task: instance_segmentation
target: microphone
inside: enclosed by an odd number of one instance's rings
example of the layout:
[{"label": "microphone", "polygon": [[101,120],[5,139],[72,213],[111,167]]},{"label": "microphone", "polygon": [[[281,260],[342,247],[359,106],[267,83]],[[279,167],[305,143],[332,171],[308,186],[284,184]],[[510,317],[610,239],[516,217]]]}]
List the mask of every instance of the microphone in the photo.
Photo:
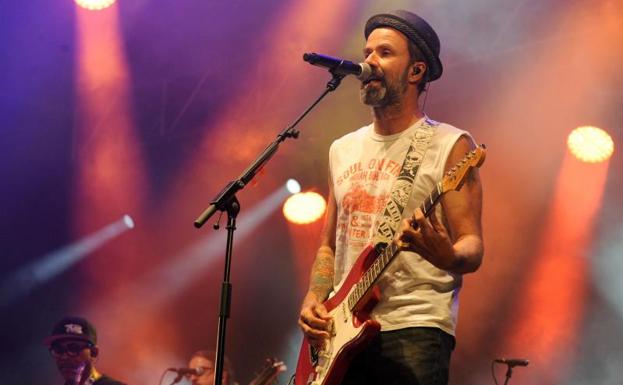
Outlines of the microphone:
[{"label": "microphone", "polygon": [[313,65],[328,68],[333,73],[343,75],[354,75],[359,79],[363,81],[367,80],[372,74],[372,67],[366,63],[354,63],[349,61],[315,53],[305,53],[303,56],[303,60]]},{"label": "microphone", "polygon": [[188,375],[192,375],[201,376],[204,372],[205,374],[205,370],[203,367],[199,367],[197,368],[168,368],[167,371],[171,371],[175,372],[180,376]]},{"label": "microphone", "polygon": [[530,361],[526,359],[522,359],[510,358],[509,359],[503,358],[494,359],[494,362],[499,363],[506,364],[510,366],[510,367],[519,366],[528,366],[529,362]]},{"label": "microphone", "polygon": [[87,364],[85,363],[81,363],[83,364],[80,364],[76,371],[76,373],[73,379],[73,382],[69,382],[76,385],[80,384],[80,382],[82,378],[84,372],[87,367]]}]

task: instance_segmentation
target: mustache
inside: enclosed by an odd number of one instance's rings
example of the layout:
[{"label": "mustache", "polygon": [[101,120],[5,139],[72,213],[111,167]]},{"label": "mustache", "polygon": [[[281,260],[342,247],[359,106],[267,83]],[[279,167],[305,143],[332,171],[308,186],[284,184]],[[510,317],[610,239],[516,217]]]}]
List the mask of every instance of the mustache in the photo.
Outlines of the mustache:
[{"label": "mustache", "polygon": [[369,78],[362,82],[363,85],[367,84],[373,80],[384,81],[384,74],[381,72],[373,70],[373,71]]},{"label": "mustache", "polygon": [[89,366],[83,363],[65,362],[61,362],[56,366],[60,369],[79,370],[84,370]]},{"label": "mustache", "polygon": [[377,80],[383,82],[385,81],[385,77],[381,74],[372,74],[372,75],[360,84],[364,85],[364,86],[374,80]]}]

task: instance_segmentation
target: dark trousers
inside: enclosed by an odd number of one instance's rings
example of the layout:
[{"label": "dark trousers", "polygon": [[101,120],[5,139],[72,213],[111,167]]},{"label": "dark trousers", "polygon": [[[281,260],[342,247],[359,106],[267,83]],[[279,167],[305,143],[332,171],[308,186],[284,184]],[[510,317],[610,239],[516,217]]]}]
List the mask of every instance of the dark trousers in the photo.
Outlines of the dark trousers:
[{"label": "dark trousers", "polygon": [[371,344],[354,358],[341,385],[448,385],[450,357],[455,345],[454,337],[437,328],[421,327],[414,327],[394,331],[382,332],[373,340]]}]

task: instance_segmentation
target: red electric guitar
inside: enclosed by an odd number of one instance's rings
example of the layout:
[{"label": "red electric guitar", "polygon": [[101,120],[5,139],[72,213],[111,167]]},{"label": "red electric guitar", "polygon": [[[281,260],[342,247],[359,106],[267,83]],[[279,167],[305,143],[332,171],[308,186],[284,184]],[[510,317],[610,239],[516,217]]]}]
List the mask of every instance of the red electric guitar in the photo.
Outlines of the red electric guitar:
[{"label": "red electric guitar", "polygon": [[[295,385],[339,385],[354,355],[363,349],[380,330],[380,325],[377,321],[370,319],[370,313],[381,297],[375,282],[379,276],[398,253],[400,246],[394,241],[379,252],[373,246],[369,246],[359,255],[339,291],[324,304],[332,319],[330,330],[331,337],[326,342],[324,347],[318,350],[311,346],[305,336],[301,347],[295,375]],[[442,180],[419,207],[427,217],[431,214],[435,205],[444,193],[460,189],[472,168],[480,167],[486,158],[485,146],[481,145],[467,154],[458,164],[445,174]]]}]

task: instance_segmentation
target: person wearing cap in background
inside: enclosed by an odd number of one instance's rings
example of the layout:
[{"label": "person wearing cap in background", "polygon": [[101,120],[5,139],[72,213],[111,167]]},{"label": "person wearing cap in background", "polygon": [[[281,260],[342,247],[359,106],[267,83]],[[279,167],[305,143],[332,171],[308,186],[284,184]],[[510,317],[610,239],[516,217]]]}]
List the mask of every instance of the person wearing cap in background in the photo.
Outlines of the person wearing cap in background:
[{"label": "person wearing cap in background", "polygon": [[125,385],[101,373],[95,368],[95,363],[99,354],[99,349],[97,345],[97,333],[93,325],[85,319],[80,317],[64,317],[55,324],[50,335],[44,339],[44,344],[49,347],[49,352],[56,362],[57,367],[65,380],[65,385]]},{"label": "person wearing cap in background", "polygon": [[373,122],[334,141],[329,150],[329,189],[328,206],[319,249],[312,267],[309,289],[302,302],[298,324],[309,342],[316,347],[322,346],[330,335],[331,319],[322,303],[341,286],[354,262],[368,244],[376,244],[377,235],[384,232],[379,223],[389,216],[383,212],[403,163],[411,158],[407,154],[415,137],[424,138],[425,151],[403,211],[394,221],[401,250],[376,282],[382,295],[370,316],[381,324],[381,331],[370,344],[354,357],[341,385],[392,384],[440,385],[448,383],[450,356],[454,348],[459,292],[463,274],[477,271],[484,253],[481,225],[482,187],[477,170],[473,170],[460,191],[453,191],[443,195],[434,215],[427,218],[417,208],[451,167],[459,162],[475,145],[470,133],[447,124],[434,121],[426,116],[420,104],[420,96],[427,90],[428,84],[442,75],[439,38],[431,26],[416,14],[403,10],[373,15],[365,25],[365,62],[372,67],[372,75],[361,83],[360,96],[363,103],[371,107]]}]

